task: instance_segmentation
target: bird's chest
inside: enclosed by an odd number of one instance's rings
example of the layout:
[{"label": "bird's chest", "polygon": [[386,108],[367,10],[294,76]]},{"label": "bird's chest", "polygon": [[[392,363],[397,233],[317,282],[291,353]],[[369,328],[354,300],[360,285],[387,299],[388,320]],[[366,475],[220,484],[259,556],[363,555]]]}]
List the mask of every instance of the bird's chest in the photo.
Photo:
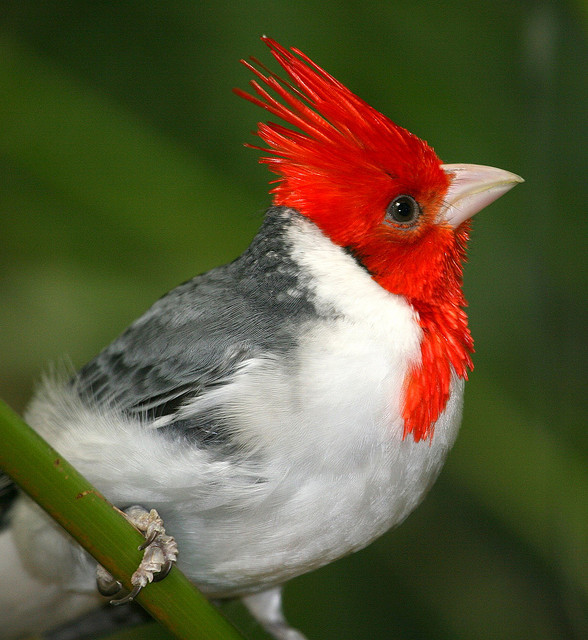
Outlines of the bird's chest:
[{"label": "bird's chest", "polygon": [[228,525],[234,541],[234,525],[244,528],[234,555],[223,549],[223,561],[214,567],[224,576],[240,575],[239,588],[250,579],[252,583],[278,583],[363,547],[390,528],[401,522],[418,504],[437,475],[458,428],[462,387],[457,384],[432,442],[404,438],[401,411],[403,381],[411,359],[418,356],[418,325],[413,327],[414,335],[394,336],[395,332],[341,318],[310,327],[289,360],[265,362],[249,371],[234,391],[248,445],[262,454],[266,476],[248,513]]},{"label": "bird's chest", "polygon": [[349,550],[363,546],[392,526],[398,524],[418,503],[436,476],[456,435],[461,415],[462,383],[456,378],[446,410],[438,421],[433,439],[416,442],[411,435],[404,437],[403,405],[407,372],[419,355],[419,329],[417,324],[405,327],[405,335],[399,335],[387,325],[375,326],[373,322],[367,326],[342,319],[327,327],[317,328],[302,345],[290,368],[297,371],[286,375],[292,382],[288,397],[292,421],[283,433],[282,460],[290,470],[282,482],[292,490],[292,500],[286,504],[294,515],[298,509],[316,531],[316,538],[332,539],[333,547],[349,545]]}]

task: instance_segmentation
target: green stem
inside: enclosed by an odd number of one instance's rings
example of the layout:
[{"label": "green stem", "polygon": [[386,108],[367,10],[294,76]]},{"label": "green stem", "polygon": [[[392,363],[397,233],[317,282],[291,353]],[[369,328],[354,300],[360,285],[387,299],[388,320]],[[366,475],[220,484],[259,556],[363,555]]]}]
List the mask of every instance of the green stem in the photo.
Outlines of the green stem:
[{"label": "green stem", "polygon": [[[65,529],[102,565],[128,588],[130,577],[140,562],[141,554],[138,547],[144,539],[88,481],[84,478],[17,415],[4,402],[0,401],[0,467],[53,518]],[[229,623],[187,579],[175,566],[165,580],[150,585],[139,594],[137,601],[178,638],[188,640],[243,640],[243,636]]]}]

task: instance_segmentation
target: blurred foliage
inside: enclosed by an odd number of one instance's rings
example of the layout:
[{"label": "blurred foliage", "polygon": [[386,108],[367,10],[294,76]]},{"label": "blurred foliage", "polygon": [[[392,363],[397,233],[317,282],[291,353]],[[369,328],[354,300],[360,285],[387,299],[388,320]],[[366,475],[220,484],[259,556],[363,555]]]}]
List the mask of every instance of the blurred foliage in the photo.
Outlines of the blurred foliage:
[{"label": "blurred foliage", "polygon": [[[586,201],[588,76],[587,13],[583,2],[536,0],[465,0],[441,3],[325,1],[229,3],[225,1],[115,2],[6,0],[0,14],[0,396],[21,410],[41,370],[65,356],[80,367],[166,290],[197,273],[234,258],[251,240],[267,204],[267,170],[256,162],[256,152],[243,148],[262,112],[231,94],[232,86],[245,87],[250,75],[237,62],[250,55],[270,60],[258,37],[265,32],[288,46],[298,46],[368,102],[431,143],[445,161],[495,165],[521,174],[527,181],[476,218],[465,281],[476,345],[475,370],[468,385],[463,430],[442,476],[424,504],[399,528],[362,552],[292,582],[285,592],[289,619],[315,639],[564,639],[588,637],[588,431],[586,427]],[[236,602],[225,608],[254,639],[266,637]]]}]

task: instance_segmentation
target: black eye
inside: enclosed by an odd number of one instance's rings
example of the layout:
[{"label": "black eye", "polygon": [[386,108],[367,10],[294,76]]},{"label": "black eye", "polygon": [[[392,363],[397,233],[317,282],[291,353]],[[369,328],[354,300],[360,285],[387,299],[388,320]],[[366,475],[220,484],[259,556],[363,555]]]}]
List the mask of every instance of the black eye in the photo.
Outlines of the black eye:
[{"label": "black eye", "polygon": [[420,206],[414,198],[408,195],[400,195],[389,204],[386,211],[386,219],[394,223],[404,225],[411,225],[415,223],[421,214]]}]

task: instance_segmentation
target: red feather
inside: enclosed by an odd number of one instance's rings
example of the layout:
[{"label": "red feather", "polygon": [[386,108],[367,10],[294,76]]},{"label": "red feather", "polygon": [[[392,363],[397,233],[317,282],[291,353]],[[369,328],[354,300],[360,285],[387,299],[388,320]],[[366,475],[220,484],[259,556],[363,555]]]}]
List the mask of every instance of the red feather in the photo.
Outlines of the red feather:
[{"label": "red feather", "polygon": [[[263,37],[275,58],[287,73],[291,81],[284,80],[253,58],[258,67],[242,60],[257,78],[250,83],[256,95],[236,89],[237,94],[270,112],[296,129],[271,122],[259,124],[258,134],[268,147],[262,149],[268,155],[261,158],[279,178],[272,191],[274,204],[291,207],[315,222],[334,243],[352,249],[378,283],[393,294],[404,296],[415,309],[423,332],[420,361],[413,364],[405,381],[404,435],[412,434],[416,441],[431,437],[435,423],[448,402],[452,372],[464,379],[472,365],[470,356],[473,344],[463,309],[466,304],[462,292],[462,269],[468,235],[468,223],[455,230],[436,219],[450,180],[433,149],[425,142],[371,107],[297,49],[289,51],[270,38]],[[419,203],[422,213],[418,224],[409,229],[391,224],[384,219],[388,204],[400,194],[409,194]]]}]

